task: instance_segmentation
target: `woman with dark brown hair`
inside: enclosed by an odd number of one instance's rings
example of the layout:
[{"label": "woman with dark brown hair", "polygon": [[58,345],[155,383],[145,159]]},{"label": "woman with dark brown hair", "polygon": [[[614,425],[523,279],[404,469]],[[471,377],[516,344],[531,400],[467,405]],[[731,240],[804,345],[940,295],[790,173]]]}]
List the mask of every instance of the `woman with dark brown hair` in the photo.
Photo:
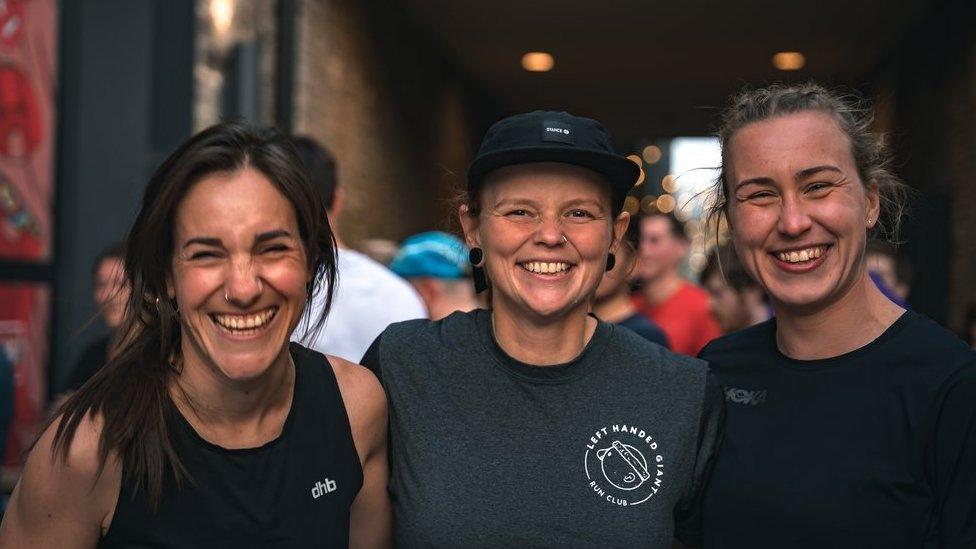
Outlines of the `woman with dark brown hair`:
[{"label": "woman with dark brown hair", "polygon": [[388,543],[390,516],[386,485],[386,406],[382,390],[372,374],[356,365],[289,344],[289,337],[316,291],[331,292],[335,279],[335,244],[320,197],[308,180],[291,142],[274,130],[258,130],[239,123],[223,123],[195,135],[166,160],[149,181],[140,212],[127,239],[125,271],[132,292],[120,338],[108,364],[67,401],[34,447],[0,529],[0,545],[7,547],[249,547],[380,546]]},{"label": "woman with dark brown hair", "polygon": [[976,543],[976,352],[925,316],[901,308],[878,290],[864,265],[867,239],[894,235],[905,208],[905,186],[887,170],[888,156],[881,139],[870,131],[868,112],[854,101],[812,84],[750,90],[735,98],[726,113],[720,134],[723,161],[716,212],[727,219],[735,249],[746,271],[767,293],[775,318],[711,342],[702,352],[727,390],[728,419],[726,440],[707,491],[704,507],[705,548],[771,547],[830,548],[973,548]]}]

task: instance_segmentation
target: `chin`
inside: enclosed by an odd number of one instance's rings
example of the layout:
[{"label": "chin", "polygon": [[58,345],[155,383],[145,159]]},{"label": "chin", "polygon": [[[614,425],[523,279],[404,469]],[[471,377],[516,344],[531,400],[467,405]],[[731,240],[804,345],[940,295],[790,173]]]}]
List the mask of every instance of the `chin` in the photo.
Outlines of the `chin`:
[{"label": "chin", "polygon": [[236,358],[225,360],[215,359],[217,367],[223,376],[232,381],[248,381],[259,378],[269,371],[275,359],[256,359],[248,360]]}]

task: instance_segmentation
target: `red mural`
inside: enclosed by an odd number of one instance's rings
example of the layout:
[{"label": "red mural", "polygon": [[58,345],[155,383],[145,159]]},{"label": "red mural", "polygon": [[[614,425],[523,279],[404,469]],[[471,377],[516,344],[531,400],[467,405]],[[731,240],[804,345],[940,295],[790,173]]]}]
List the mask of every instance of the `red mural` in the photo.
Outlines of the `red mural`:
[{"label": "red mural", "polygon": [[[54,188],[53,158],[56,84],[56,0],[0,0],[0,260],[44,264],[51,263],[54,225],[52,220]],[[19,465],[34,436],[43,412],[46,394],[45,381],[49,344],[50,289],[47,284],[0,280],[0,350],[13,364],[14,412],[7,441],[0,441],[6,467]]]},{"label": "red mural", "polygon": [[0,260],[47,262],[51,259],[52,233],[54,90],[56,60],[55,29],[55,0],[0,0]]}]

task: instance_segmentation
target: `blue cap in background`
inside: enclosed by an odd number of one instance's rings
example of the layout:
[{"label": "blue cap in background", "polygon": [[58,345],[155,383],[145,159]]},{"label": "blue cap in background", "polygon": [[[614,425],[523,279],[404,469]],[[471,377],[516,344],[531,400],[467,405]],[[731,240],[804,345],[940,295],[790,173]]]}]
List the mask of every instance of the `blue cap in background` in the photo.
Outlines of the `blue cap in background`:
[{"label": "blue cap in background", "polygon": [[424,277],[451,279],[459,279],[469,276],[471,270],[466,246],[458,237],[443,232],[433,231],[418,234],[407,238],[390,265],[390,269],[403,278]]}]

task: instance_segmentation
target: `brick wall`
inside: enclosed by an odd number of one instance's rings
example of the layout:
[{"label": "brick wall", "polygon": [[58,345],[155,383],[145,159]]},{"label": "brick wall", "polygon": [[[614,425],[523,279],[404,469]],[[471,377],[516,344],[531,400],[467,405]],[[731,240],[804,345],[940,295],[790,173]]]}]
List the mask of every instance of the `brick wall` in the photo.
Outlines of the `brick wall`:
[{"label": "brick wall", "polygon": [[390,2],[366,0],[301,0],[298,5],[294,131],[311,135],[326,145],[338,159],[340,184],[346,191],[347,202],[339,220],[339,231],[350,245],[366,238],[400,239],[420,231],[447,226],[452,216],[449,204],[456,185],[460,185],[477,139],[498,110],[493,99],[485,94],[456,67],[453,60],[400,8]]},{"label": "brick wall", "polygon": [[976,207],[976,127],[976,45],[972,25],[976,18],[976,3],[950,0],[934,3],[929,12],[908,30],[879,71],[878,85],[891,95],[891,130],[896,152],[896,170],[919,194],[913,214],[906,222],[904,250],[912,261],[916,272],[911,301],[916,308],[953,328],[959,329],[967,306],[976,301]]}]

